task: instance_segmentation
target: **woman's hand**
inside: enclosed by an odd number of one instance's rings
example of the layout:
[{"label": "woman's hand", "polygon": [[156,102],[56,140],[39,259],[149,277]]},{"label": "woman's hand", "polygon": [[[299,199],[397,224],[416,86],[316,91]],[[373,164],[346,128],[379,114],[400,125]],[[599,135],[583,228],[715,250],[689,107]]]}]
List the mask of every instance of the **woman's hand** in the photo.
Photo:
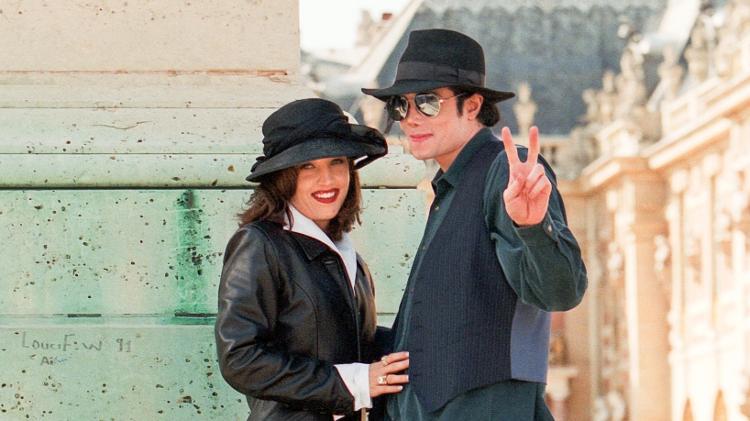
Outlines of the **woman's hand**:
[{"label": "woman's hand", "polygon": [[370,364],[369,369],[369,384],[370,396],[374,398],[381,395],[396,393],[400,392],[403,388],[402,384],[408,383],[408,374],[395,374],[405,371],[409,366],[409,353],[404,351],[389,354],[382,357],[381,360]]}]

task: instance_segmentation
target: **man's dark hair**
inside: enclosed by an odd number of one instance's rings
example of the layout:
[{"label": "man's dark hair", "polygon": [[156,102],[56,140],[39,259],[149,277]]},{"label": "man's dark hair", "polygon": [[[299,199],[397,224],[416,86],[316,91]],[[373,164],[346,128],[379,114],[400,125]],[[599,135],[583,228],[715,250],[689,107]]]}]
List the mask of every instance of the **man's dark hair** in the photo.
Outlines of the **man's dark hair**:
[{"label": "man's dark hair", "polygon": [[[482,103],[480,110],[477,116],[478,121],[487,127],[492,127],[500,121],[500,112],[496,103],[490,103],[485,99]],[[457,97],[457,108],[459,115],[462,115],[464,101],[470,96],[475,93],[475,92],[453,87],[448,87],[453,93],[455,95],[464,94]]]}]

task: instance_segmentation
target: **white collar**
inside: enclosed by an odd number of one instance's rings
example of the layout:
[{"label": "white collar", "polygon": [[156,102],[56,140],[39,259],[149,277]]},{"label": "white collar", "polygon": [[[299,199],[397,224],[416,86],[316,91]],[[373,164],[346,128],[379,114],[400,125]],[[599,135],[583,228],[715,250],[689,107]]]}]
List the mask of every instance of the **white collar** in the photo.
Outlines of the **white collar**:
[{"label": "white collar", "polygon": [[287,218],[285,217],[284,229],[313,238],[323,243],[338,254],[344,263],[352,288],[354,288],[356,280],[356,272],[357,268],[356,253],[353,243],[348,233],[344,232],[340,241],[333,242],[316,223],[300,212],[293,206],[289,204],[293,222],[291,228]]}]

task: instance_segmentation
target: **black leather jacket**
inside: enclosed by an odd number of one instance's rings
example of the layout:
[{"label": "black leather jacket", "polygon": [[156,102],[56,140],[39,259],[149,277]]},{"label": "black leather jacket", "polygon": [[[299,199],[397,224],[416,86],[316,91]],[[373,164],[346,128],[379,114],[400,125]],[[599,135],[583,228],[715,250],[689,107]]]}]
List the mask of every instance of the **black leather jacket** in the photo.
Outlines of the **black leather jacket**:
[{"label": "black leather jacket", "polygon": [[376,332],[376,316],[373,287],[368,269],[359,256],[354,297],[343,264],[338,255],[324,244],[310,237],[282,229],[279,225],[268,222],[255,222],[241,227],[230,240],[226,250],[219,292],[215,335],[221,372],[226,381],[235,389],[246,395],[250,409],[250,420],[318,420],[332,421],[332,414],[352,414],[354,400],[333,364],[374,361],[380,354],[374,345]]}]

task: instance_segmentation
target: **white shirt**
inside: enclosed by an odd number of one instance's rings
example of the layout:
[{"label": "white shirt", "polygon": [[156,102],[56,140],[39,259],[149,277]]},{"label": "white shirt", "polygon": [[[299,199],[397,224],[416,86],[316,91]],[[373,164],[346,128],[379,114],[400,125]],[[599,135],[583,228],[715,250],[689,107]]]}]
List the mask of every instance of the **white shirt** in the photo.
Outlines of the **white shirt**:
[{"label": "white shirt", "polygon": [[[356,280],[357,262],[355,249],[348,233],[343,233],[341,241],[333,242],[316,223],[297,210],[293,205],[289,205],[293,220],[291,228],[288,219],[285,223],[284,229],[313,238],[325,244],[338,254],[344,264],[353,293]],[[369,365],[361,363],[351,363],[349,364],[338,364],[334,365],[343,381],[354,398],[354,410],[373,407],[369,392]],[[342,417],[334,416],[334,420]]]}]

